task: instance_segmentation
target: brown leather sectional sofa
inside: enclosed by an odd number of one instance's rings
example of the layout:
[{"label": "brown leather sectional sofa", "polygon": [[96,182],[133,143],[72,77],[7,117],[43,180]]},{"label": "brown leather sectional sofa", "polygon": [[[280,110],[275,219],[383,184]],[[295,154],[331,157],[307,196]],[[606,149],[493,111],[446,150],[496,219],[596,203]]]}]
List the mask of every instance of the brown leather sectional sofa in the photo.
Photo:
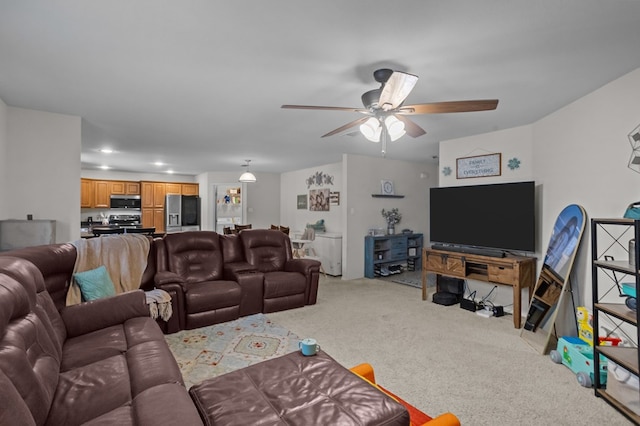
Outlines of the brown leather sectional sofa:
[{"label": "brown leather sectional sofa", "polygon": [[[293,259],[290,241],[287,235],[279,231],[262,229],[244,231],[234,235],[222,235],[209,231],[197,231],[171,234],[152,240],[145,270],[139,287],[146,291],[156,288],[164,289],[172,296],[173,316],[167,323],[159,322],[164,332],[168,333],[210,325],[261,312],[266,313],[301,307],[316,303],[319,277],[319,262],[309,259]],[[71,242],[20,249],[0,254],[24,258],[35,264],[43,275],[46,288],[59,312],[63,309],[77,254],[76,249]]]},{"label": "brown leather sectional sofa", "polygon": [[185,388],[179,368],[164,338],[161,328],[167,331],[204,326],[259,312],[271,312],[315,303],[319,274],[317,261],[292,259],[289,238],[280,231],[253,230],[241,235],[223,236],[206,231],[174,234],[152,241],[146,269],[140,284],[140,289],[165,288],[173,295],[174,315],[168,324],[151,320],[143,291],[135,291],[73,306],[65,306],[66,296],[77,253],[73,244],[55,244],[4,252],[0,256],[0,425],[73,425],[87,423],[98,424],[139,425],[143,424],[194,425],[202,424],[201,416]]},{"label": "brown leather sectional sofa", "polygon": [[[56,244],[7,252],[0,254],[0,425],[158,425],[247,424],[258,418],[262,424],[409,425],[409,414],[403,406],[357,377],[324,353],[306,358],[297,352],[207,380],[187,391],[177,364],[156,321],[152,321],[143,291],[134,291],[72,306],[65,306],[67,286],[75,262],[76,252],[73,244]],[[208,232],[174,234],[153,242],[140,288],[151,289],[155,283],[173,293],[178,319],[174,326],[190,328],[257,312],[270,312],[316,303],[319,264],[311,260],[293,260],[287,237],[279,231],[256,230],[227,237]]]},{"label": "brown leather sectional sofa", "polygon": [[185,388],[180,371],[159,327],[150,317],[144,293],[137,291],[68,307],[59,312],[38,268],[28,260],[0,255],[0,424],[16,426],[29,425],[77,425],[85,423],[111,425],[175,424],[194,425],[202,424],[201,418]]}]

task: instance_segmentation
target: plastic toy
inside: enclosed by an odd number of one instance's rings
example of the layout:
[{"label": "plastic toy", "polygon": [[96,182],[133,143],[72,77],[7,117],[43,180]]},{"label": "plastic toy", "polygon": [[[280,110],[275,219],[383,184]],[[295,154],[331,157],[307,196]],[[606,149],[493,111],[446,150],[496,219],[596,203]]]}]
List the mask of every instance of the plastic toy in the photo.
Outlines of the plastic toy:
[{"label": "plastic toy", "polygon": [[[578,333],[579,337],[565,336],[559,338],[556,350],[550,351],[550,357],[553,362],[558,364],[562,363],[575,373],[578,383],[582,386],[587,387],[591,387],[594,381],[594,364],[593,360],[594,356],[593,339],[592,314],[584,307],[578,307],[576,310],[576,315],[578,322]],[[607,378],[607,359],[600,354],[599,369],[600,383],[606,384]],[[617,346],[622,340],[613,336],[599,339],[599,344]]]}]

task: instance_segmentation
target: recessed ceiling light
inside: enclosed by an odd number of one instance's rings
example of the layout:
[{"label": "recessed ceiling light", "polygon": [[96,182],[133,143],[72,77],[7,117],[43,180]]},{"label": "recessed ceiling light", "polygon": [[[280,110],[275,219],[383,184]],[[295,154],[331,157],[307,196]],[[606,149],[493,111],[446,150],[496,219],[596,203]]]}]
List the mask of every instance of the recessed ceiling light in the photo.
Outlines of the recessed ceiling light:
[{"label": "recessed ceiling light", "polygon": [[175,172],[172,170],[167,170],[168,175],[169,174],[173,174]]},{"label": "recessed ceiling light", "polygon": [[104,148],[100,149],[100,152],[107,154],[110,154],[114,152],[113,149],[109,148]]},{"label": "recessed ceiling light", "polygon": [[106,165],[101,165],[99,168],[103,170],[107,170],[111,168],[110,167]]},{"label": "recessed ceiling light", "polygon": [[160,161],[157,161],[153,163],[156,166],[162,166],[166,164]]}]

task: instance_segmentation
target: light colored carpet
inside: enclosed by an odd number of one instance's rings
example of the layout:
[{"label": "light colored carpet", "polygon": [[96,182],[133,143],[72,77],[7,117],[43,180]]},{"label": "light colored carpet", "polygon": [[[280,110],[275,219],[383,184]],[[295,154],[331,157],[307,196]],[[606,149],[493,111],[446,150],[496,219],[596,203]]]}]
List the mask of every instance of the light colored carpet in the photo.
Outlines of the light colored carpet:
[{"label": "light colored carpet", "polygon": [[207,327],[183,331],[165,336],[170,348],[176,359],[181,371],[187,388],[205,379],[223,374],[275,357],[298,350],[299,338],[287,329],[273,323],[269,318],[262,314],[256,314],[228,322]]},{"label": "light colored carpet", "polygon": [[[400,274],[395,275],[391,275],[387,277],[380,277],[379,280],[389,281],[395,283],[402,284],[410,286],[417,288],[422,288],[422,276],[421,271],[407,271]],[[427,284],[428,290],[431,294],[435,291],[436,281],[436,274],[428,274],[427,279]]]},{"label": "light colored carpet", "polygon": [[338,278],[321,277],[317,304],[298,309],[267,314],[273,322],[290,330],[301,338],[314,337],[325,351],[347,368],[363,362],[372,363],[379,383],[431,416],[450,411],[459,417],[463,425],[578,425],[593,424],[626,425],[631,423],[601,399],[595,397],[592,389],[581,387],[570,370],[537,353],[520,336],[519,330],[514,328],[512,316],[483,318],[456,305],[448,307],[421,300],[421,292],[418,288],[375,279],[343,281]]}]

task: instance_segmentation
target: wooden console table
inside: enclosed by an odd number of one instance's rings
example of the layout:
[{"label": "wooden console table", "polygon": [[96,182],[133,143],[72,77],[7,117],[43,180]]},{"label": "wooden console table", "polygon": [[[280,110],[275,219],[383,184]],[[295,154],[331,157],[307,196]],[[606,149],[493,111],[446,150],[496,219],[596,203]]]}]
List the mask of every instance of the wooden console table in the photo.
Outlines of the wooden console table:
[{"label": "wooden console table", "polygon": [[513,286],[513,315],[515,328],[521,328],[521,292],[523,288],[529,288],[528,297],[530,301],[535,284],[536,258],[517,256],[498,257],[424,248],[422,259],[423,263],[422,272],[422,300],[427,300],[427,272],[464,279],[473,279],[498,284]]}]

